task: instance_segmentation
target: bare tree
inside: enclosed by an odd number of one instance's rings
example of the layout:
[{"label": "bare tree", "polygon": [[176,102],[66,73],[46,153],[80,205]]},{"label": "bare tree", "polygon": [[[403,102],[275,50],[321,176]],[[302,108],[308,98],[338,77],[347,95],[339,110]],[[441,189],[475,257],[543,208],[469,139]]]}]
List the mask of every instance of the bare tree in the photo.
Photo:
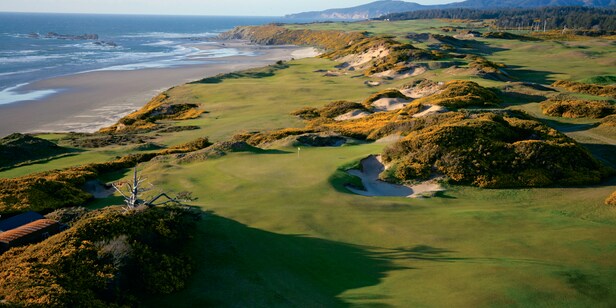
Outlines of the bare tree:
[{"label": "bare tree", "polygon": [[[134,167],[132,182],[128,182],[124,181],[120,182],[112,183],[113,188],[123,196],[127,209],[133,209],[141,205],[145,205],[149,207],[168,204],[180,204],[184,201],[193,201],[197,198],[192,197],[192,193],[185,191],[180,193],[174,198],[170,197],[167,193],[164,192],[157,195],[148,201],[140,198],[143,193],[152,190],[153,185],[150,184],[150,187],[143,187],[144,183],[146,183],[147,179],[138,174],[137,166]],[[159,201],[162,197],[166,201]]]},{"label": "bare tree", "polygon": [[143,203],[143,201],[139,197],[140,194],[151,189],[147,188],[143,188],[142,185],[147,179],[142,177],[138,175],[137,166],[135,166],[134,169],[132,182],[126,182],[124,181],[120,182],[112,183],[113,188],[122,195],[126,204],[127,208],[132,209]]}]

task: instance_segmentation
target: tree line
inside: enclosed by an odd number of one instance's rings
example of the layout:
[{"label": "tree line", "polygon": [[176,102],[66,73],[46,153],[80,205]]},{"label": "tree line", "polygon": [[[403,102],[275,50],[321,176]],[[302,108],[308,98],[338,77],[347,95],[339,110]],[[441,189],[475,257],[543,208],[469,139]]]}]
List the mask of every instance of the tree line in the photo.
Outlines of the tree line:
[{"label": "tree line", "polygon": [[378,18],[380,20],[402,20],[425,19],[460,19],[481,20],[490,19],[495,20],[495,26],[503,29],[546,30],[563,29],[590,30],[598,32],[612,32],[616,31],[616,8],[610,8],[604,9],[584,7],[545,7],[543,8],[522,9],[514,8],[488,9],[470,9],[466,8],[448,9],[437,9],[414,11],[409,12],[388,14]]}]

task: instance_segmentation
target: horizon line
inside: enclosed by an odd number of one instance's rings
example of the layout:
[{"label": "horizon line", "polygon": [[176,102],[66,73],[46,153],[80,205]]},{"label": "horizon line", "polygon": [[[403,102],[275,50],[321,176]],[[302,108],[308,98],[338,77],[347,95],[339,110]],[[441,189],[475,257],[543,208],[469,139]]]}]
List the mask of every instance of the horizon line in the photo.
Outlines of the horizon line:
[{"label": "horizon line", "polygon": [[0,14],[46,14],[69,15],[109,15],[132,16],[169,16],[202,17],[258,17],[283,18],[287,16],[293,14],[279,15],[221,15],[181,14],[173,14],[151,13],[103,13],[81,12],[47,12],[13,11],[0,11]]}]

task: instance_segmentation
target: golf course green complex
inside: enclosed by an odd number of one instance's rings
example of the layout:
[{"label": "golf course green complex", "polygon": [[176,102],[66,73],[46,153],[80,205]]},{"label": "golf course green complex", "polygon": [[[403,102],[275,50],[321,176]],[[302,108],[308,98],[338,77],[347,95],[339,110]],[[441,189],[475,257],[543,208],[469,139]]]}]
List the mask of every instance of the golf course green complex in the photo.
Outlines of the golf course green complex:
[{"label": "golf course green complex", "polygon": [[[190,191],[195,199],[187,203],[204,211],[186,248],[192,263],[192,274],[181,291],[148,297],[145,305],[160,307],[346,307],[616,307],[616,206],[605,202],[616,189],[616,123],[608,115],[616,113],[614,84],[595,84],[600,90],[578,90],[552,85],[560,80],[589,84],[616,76],[616,42],[613,37],[537,36],[521,31],[512,39],[485,37],[480,34],[491,30],[480,23],[421,20],[267,26],[288,29],[287,43],[318,48],[322,56],[282,62],[266,67],[200,80],[168,89],[158,103],[180,106],[182,116],[151,117],[155,107],[121,120],[112,130],[94,134],[40,134],[35,136],[56,143],[70,153],[0,171],[3,181],[91,163],[109,162],[128,154],[160,153],[138,165],[139,172],[156,188],[149,193]],[[358,176],[364,159],[372,155],[383,157],[386,169],[379,176],[399,188],[415,189],[417,193],[366,196],[352,192],[369,188]],[[602,102],[599,117],[584,117],[585,106],[572,117],[544,115],[541,102],[567,101]],[[102,183],[132,178],[131,167],[96,174]],[[88,209],[124,204],[118,193],[86,203]],[[126,142],[87,147],[84,142],[108,135],[126,136]],[[341,47],[328,41],[337,31],[362,33]],[[205,136],[213,145],[193,151],[183,144]],[[236,39],[260,39],[237,32]]]}]

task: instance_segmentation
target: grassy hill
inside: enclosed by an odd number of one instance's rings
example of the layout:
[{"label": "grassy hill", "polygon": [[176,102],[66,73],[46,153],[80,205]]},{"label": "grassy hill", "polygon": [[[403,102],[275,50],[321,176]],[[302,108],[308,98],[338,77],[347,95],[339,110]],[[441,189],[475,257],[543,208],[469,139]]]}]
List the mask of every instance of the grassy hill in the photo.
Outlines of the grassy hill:
[{"label": "grassy hill", "polygon": [[46,140],[29,135],[25,135],[16,133],[0,139],[0,169],[29,162],[34,162],[39,160],[46,159],[71,152],[71,149],[61,147],[54,143]]}]

